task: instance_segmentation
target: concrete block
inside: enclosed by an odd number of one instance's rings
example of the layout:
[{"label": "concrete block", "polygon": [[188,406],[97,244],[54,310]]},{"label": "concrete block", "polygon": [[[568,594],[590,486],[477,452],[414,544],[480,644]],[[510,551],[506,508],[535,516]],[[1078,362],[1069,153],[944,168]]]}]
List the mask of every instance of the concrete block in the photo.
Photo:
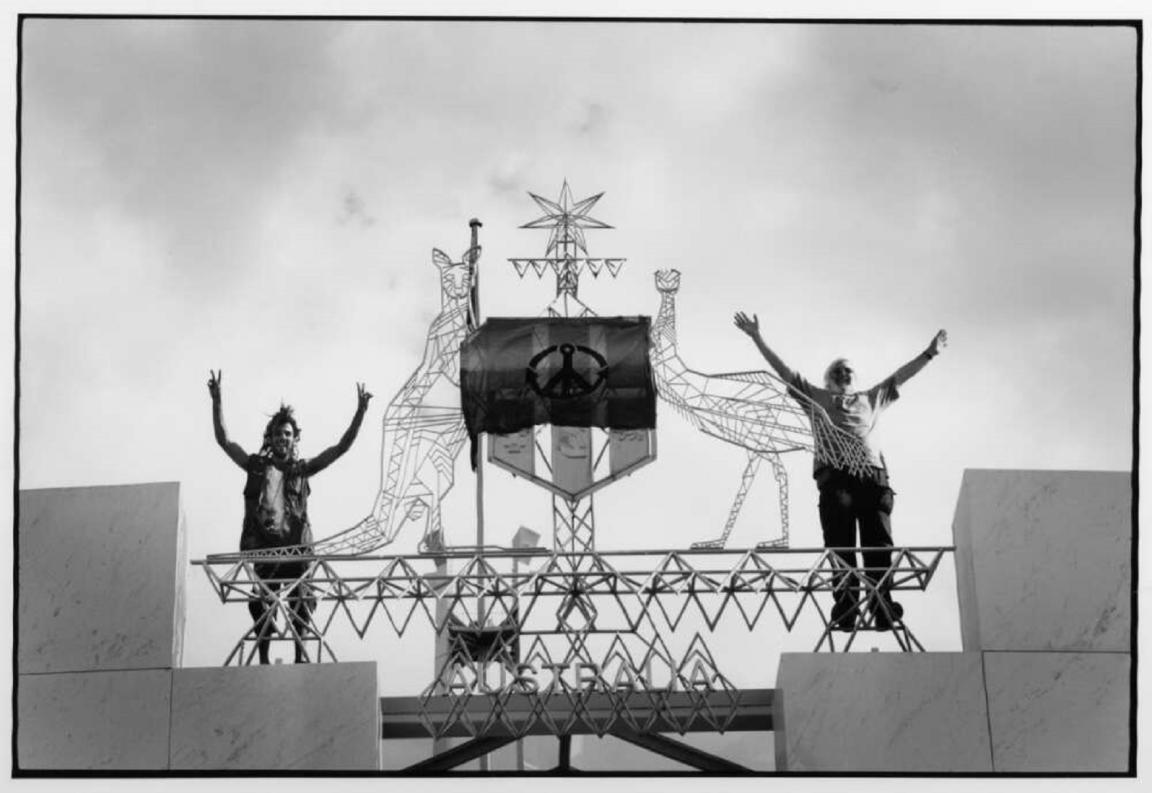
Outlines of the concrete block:
[{"label": "concrete block", "polygon": [[172,670],[139,670],[135,671],[19,675],[17,683],[17,763],[22,770],[167,770],[169,757],[169,709]]},{"label": "concrete block", "polygon": [[782,653],[777,678],[777,709],[775,713],[776,770],[785,771],[842,772],[991,772],[992,764],[980,653],[862,653],[816,654]]},{"label": "concrete block", "polygon": [[996,772],[1091,773],[1121,772],[1128,771],[1130,688],[1130,656],[1125,653],[1087,653],[987,652],[984,656],[994,767]]},{"label": "concrete block", "polygon": [[171,764],[173,770],[379,770],[380,755],[379,703],[375,662],[353,663],[181,669],[173,673]]},{"label": "concrete block", "polygon": [[186,561],[178,482],[120,486],[25,490],[19,492],[18,551],[19,598],[18,671],[23,674],[178,667],[182,650],[184,585]]},{"label": "concrete block", "polygon": [[963,650],[1085,650],[1126,652],[1130,650],[1131,544],[1131,478],[1127,472],[966,470],[953,523]]}]

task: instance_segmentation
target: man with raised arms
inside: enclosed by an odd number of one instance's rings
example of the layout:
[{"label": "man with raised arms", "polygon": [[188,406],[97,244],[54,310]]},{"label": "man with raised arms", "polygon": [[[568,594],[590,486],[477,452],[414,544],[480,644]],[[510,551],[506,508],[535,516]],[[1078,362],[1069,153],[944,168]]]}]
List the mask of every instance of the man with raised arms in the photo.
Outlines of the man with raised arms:
[{"label": "man with raised arms", "polygon": [[[221,402],[221,371],[211,372],[208,384],[211,397],[215,439],[228,457],[247,473],[244,491],[245,512],[240,542],[240,551],[259,551],[293,546],[305,551],[313,540],[307,512],[307,501],[310,490],[309,479],[332,464],[350,448],[357,435],[372,394],[361,384],[357,384],[357,407],[350,425],[337,443],[309,459],[299,459],[297,452],[300,430],[291,407],[282,404],[266,425],[260,452],[250,455],[228,437],[224,425]],[[295,582],[288,596],[296,638],[295,662],[307,661],[302,640],[316,602],[303,578],[308,563],[300,561],[257,562],[255,572],[271,591],[278,591],[284,580]],[[258,631],[257,644],[260,664],[268,664],[272,618],[270,605],[255,591],[248,607]]]},{"label": "man with raised arms", "polygon": [[[765,359],[789,387],[790,394],[810,413],[815,445],[814,474],[819,491],[819,512],[825,548],[856,548],[857,523],[864,564],[863,573],[878,592],[868,603],[876,630],[887,630],[904,614],[901,605],[891,600],[888,581],[881,579],[891,563],[891,514],[895,500],[883,457],[870,442],[870,436],[880,414],[899,397],[899,388],[933,359],[947,342],[947,333],[940,329],[925,350],[867,391],[855,391],[856,373],[848,359],[838,357],[826,369],[823,388],[817,387],[786,365],[761,337],[758,317],[739,312],[734,315],[735,326],[752,339]],[[858,589],[850,576],[840,575],[834,585],[834,603],[831,616],[833,629],[853,631],[859,608]],[[832,431],[844,445],[846,441],[859,464],[850,466],[822,440]],[[849,569],[856,569],[855,551],[836,551]],[[833,430],[821,429],[830,421]]]}]

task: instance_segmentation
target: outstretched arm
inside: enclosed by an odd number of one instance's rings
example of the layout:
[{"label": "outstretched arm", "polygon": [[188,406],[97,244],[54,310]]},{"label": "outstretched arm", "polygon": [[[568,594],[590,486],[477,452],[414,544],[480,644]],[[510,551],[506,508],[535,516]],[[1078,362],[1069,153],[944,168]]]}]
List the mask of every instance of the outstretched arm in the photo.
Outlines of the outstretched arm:
[{"label": "outstretched arm", "polygon": [[307,474],[312,475],[321,471],[342,456],[351,446],[357,435],[369,402],[373,395],[367,391],[363,383],[357,383],[357,408],[350,425],[336,445],[326,449],[308,462]]},{"label": "outstretched arm", "polygon": [[758,317],[755,313],[750,319],[744,312],[737,312],[734,316],[734,323],[738,329],[747,334],[754,342],[763,356],[777,373],[786,382],[791,382],[795,373],[789,368],[775,352],[768,347],[760,335]]},{"label": "outstretched arm", "polygon": [[212,409],[214,430],[216,441],[228,456],[240,467],[246,467],[248,455],[237,443],[229,439],[223,421],[221,401],[221,390],[222,370],[214,371],[210,370],[210,376],[208,386],[212,400]]},{"label": "outstretched arm", "polygon": [[926,349],[914,358],[895,371],[891,376],[895,381],[898,387],[922,370],[926,364],[940,352],[941,348],[947,344],[947,333],[942,328],[934,337]]}]

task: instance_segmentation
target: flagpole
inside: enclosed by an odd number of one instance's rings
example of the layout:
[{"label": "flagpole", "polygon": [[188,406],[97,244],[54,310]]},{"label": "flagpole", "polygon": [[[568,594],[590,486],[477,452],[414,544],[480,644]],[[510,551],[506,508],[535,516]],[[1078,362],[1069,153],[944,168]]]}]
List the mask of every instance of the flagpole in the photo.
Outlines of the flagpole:
[{"label": "flagpole", "polygon": [[[483,225],[479,219],[474,218],[469,221],[471,232],[471,243],[469,253],[470,276],[470,301],[471,329],[479,328],[480,322],[479,299],[478,240],[478,229]],[[484,542],[483,460],[484,440],[484,433],[478,433],[476,440],[476,513],[477,527],[476,542],[479,553],[483,554]],[[486,752],[478,758],[479,771],[485,772],[490,769],[489,756]],[[482,596],[478,601],[478,622],[481,627],[485,624],[484,605]]]},{"label": "flagpole", "polygon": [[[471,232],[471,245],[469,251],[470,287],[470,329],[478,328],[480,324],[479,299],[478,244],[478,229],[483,225],[479,219],[474,218],[469,221]],[[484,448],[484,433],[478,433],[476,440],[476,515],[477,525],[476,544],[482,553],[484,544],[483,456]]]}]

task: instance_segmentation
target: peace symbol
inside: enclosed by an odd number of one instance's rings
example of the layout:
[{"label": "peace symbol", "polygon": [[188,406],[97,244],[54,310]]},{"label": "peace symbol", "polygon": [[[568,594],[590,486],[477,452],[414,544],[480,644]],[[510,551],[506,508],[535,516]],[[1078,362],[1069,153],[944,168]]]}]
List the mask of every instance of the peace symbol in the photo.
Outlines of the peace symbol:
[{"label": "peace symbol", "polygon": [[[526,370],[526,379],[531,388],[541,396],[554,399],[564,399],[580,397],[592,392],[602,384],[606,377],[608,368],[606,359],[598,352],[585,346],[567,343],[548,347],[533,356]],[[540,362],[558,351],[562,358],[561,369],[541,386],[536,368]],[[577,352],[590,356],[600,367],[595,371],[596,379],[591,383],[573,367],[573,358]]]}]

